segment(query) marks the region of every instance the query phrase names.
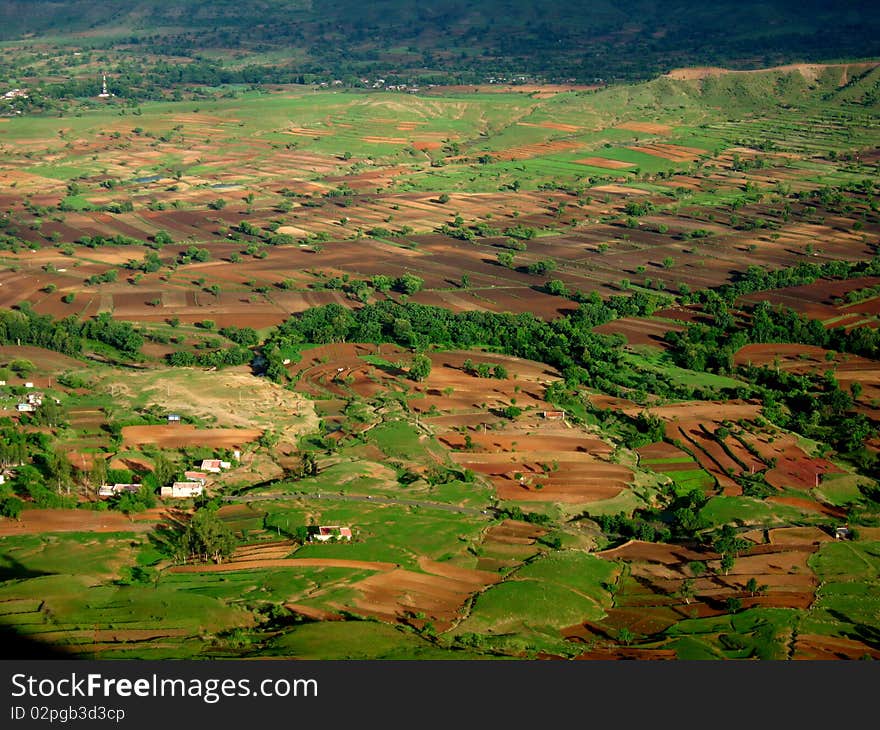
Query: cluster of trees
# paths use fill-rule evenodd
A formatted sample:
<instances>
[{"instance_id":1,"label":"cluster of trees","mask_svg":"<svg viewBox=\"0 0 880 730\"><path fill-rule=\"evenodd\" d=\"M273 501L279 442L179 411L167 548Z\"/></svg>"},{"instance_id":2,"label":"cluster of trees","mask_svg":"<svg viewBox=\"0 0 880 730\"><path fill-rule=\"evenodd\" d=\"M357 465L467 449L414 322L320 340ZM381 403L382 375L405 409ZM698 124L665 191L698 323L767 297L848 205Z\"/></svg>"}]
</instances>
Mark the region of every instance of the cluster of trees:
<instances>
[{"instance_id":1,"label":"cluster of trees","mask_svg":"<svg viewBox=\"0 0 880 730\"><path fill-rule=\"evenodd\" d=\"M484 362L475 364L469 357L463 363L462 367L468 374L475 375L482 378L508 379L508 373L505 367L500 364L492 364Z\"/></svg>"},{"instance_id":2,"label":"cluster of trees","mask_svg":"<svg viewBox=\"0 0 880 730\"><path fill-rule=\"evenodd\" d=\"M810 319L787 308L771 306L767 301L756 305L748 318L736 318L728 310L722 299L712 301L713 325L691 324L684 331L666 333L671 355L679 365L698 371L733 372L733 355L743 346L750 343L799 343L852 353L875 359L880 351L880 333L868 327L855 328L847 332L840 328L825 328L820 321ZM862 452L864 440L876 430L865 416L853 411L853 399L859 394L842 390L831 372L796 375L773 368L747 365L739 368L736 373L753 385L752 394L762 398L764 416L778 425L831 444L845 453Z\"/></svg>"},{"instance_id":3,"label":"cluster of trees","mask_svg":"<svg viewBox=\"0 0 880 730\"><path fill-rule=\"evenodd\" d=\"M836 260L823 263L803 262L791 267L786 267L774 270L766 270L754 265L748 267L746 271L737 275L732 283L723 285L716 290L698 290L690 297L690 301L704 303L719 297L728 303L732 303L740 296L758 291L810 284L822 278L841 279L880 275L880 257L876 256L868 261L851 262Z\"/></svg>"},{"instance_id":4,"label":"cluster of trees","mask_svg":"<svg viewBox=\"0 0 880 730\"><path fill-rule=\"evenodd\" d=\"M42 347L68 355L76 356L82 353L85 340L94 340L110 346L129 356L137 355L143 343L143 337L129 322L115 321L106 311L93 319L82 321L73 316L60 320L54 320L50 315L37 315L26 301L15 310L0 310L0 344L24 344Z\"/></svg>"},{"instance_id":5,"label":"cluster of trees","mask_svg":"<svg viewBox=\"0 0 880 730\"><path fill-rule=\"evenodd\" d=\"M177 351L166 355L166 361L169 365L177 367L191 367L195 366L206 367L215 367L236 366L250 363L254 357L252 351L246 347L238 345L232 347L197 353L186 351Z\"/></svg>"},{"instance_id":6,"label":"cluster of trees","mask_svg":"<svg viewBox=\"0 0 880 730\"><path fill-rule=\"evenodd\" d=\"M210 503L198 508L188 521L171 523L163 531L163 545L177 562L199 561L219 563L233 554L238 542L233 532L217 515L216 507Z\"/></svg>"},{"instance_id":7,"label":"cluster of trees","mask_svg":"<svg viewBox=\"0 0 880 730\"><path fill-rule=\"evenodd\" d=\"M735 317L722 299L709 299L705 310L713 316L713 324L691 324L683 332L669 332L664 337L672 346L672 354L678 364L697 370L728 372L733 369L733 354L747 343L801 343L876 359L880 350L880 332L867 327L858 327L846 331L842 328L825 328L821 321L809 318L785 307L772 305L766 301L758 304L752 309L749 318Z\"/></svg>"}]
</instances>

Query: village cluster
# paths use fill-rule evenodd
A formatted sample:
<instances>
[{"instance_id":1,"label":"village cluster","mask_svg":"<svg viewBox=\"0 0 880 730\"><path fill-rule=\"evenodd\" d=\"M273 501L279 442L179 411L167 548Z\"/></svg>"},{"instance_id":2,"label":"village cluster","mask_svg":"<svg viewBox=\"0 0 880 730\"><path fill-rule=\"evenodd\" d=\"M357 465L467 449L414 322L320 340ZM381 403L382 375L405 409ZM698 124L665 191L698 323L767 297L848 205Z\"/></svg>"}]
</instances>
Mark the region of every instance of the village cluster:
<instances>
[{"instance_id":1,"label":"village cluster","mask_svg":"<svg viewBox=\"0 0 880 730\"><path fill-rule=\"evenodd\" d=\"M202 496L211 474L216 474L231 468L231 462L218 459L204 459L196 469L184 471L184 481L175 481L169 486L161 486L159 496L162 498L185 499ZM98 487L98 496L104 498L116 496L127 492L138 493L142 485L138 483L116 483L114 484L103 484ZM240 457L240 451L234 451L234 457L237 461Z\"/></svg>"}]
</instances>

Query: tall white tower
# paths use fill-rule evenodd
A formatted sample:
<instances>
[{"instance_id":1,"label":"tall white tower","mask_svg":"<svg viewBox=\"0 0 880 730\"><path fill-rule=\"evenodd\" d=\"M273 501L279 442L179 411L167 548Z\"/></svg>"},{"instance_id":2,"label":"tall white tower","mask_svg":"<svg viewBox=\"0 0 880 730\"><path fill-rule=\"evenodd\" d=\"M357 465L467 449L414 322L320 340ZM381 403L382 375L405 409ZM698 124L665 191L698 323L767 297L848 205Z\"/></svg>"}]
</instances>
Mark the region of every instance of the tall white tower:
<instances>
[{"instance_id":1,"label":"tall white tower","mask_svg":"<svg viewBox=\"0 0 880 730\"><path fill-rule=\"evenodd\" d=\"M98 95L100 99L101 98L108 98L112 95L108 91L107 87L106 74L103 74L102 87L102 92Z\"/></svg>"}]
</instances>

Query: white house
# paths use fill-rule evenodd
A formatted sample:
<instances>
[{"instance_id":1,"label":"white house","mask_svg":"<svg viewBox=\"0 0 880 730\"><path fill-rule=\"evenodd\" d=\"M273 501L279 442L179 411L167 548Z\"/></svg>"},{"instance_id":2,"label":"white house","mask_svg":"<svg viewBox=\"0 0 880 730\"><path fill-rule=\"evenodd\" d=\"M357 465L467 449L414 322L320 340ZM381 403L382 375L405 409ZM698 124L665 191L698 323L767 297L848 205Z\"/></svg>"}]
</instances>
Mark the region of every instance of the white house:
<instances>
[{"instance_id":1,"label":"white house","mask_svg":"<svg viewBox=\"0 0 880 730\"><path fill-rule=\"evenodd\" d=\"M36 412L36 405L29 403L19 403L17 406L17 410L20 412Z\"/></svg>"},{"instance_id":2,"label":"white house","mask_svg":"<svg viewBox=\"0 0 880 730\"><path fill-rule=\"evenodd\" d=\"M125 492L136 493L141 489L141 484L116 483L112 485L101 485L98 490L98 495L102 497L109 497L124 493Z\"/></svg>"},{"instance_id":3,"label":"white house","mask_svg":"<svg viewBox=\"0 0 880 730\"><path fill-rule=\"evenodd\" d=\"M323 542L335 539L340 539L351 540L352 536L352 532L350 527L343 527L336 525L320 526L314 528L310 528L310 539Z\"/></svg>"},{"instance_id":4,"label":"white house","mask_svg":"<svg viewBox=\"0 0 880 730\"><path fill-rule=\"evenodd\" d=\"M229 469L231 466L231 462L226 461L222 461L218 459L204 459L201 463L199 468L204 471L214 473L218 473L225 469Z\"/></svg>"},{"instance_id":5,"label":"white house","mask_svg":"<svg viewBox=\"0 0 880 730\"><path fill-rule=\"evenodd\" d=\"M201 496L204 492L204 485L197 482L174 482L171 487L163 486L160 491L160 496L164 498L192 498L197 496Z\"/></svg>"}]
</instances>

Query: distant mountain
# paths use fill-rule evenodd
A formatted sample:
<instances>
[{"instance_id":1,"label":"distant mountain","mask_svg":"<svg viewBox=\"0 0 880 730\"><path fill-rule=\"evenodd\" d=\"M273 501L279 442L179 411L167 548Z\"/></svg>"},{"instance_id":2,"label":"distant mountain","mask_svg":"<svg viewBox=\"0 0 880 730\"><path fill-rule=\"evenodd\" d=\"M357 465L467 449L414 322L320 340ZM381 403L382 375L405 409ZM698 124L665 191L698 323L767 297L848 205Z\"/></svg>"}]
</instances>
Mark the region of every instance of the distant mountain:
<instances>
[{"instance_id":1,"label":"distant mountain","mask_svg":"<svg viewBox=\"0 0 880 730\"><path fill-rule=\"evenodd\" d=\"M0 39L49 37L103 46L129 46L167 55L190 55L208 50L244 52L262 64L265 55L282 51L271 63L295 63L308 73L455 72L476 76L525 74L584 81L646 78L680 66L717 65L745 68L793 62L880 56L880 3L827 0L717 0L711 3L688 0L594 0L586 3L567 0L444 0L429 3L400 0L125 0L3 0L0 4Z\"/></svg>"}]
</instances>

